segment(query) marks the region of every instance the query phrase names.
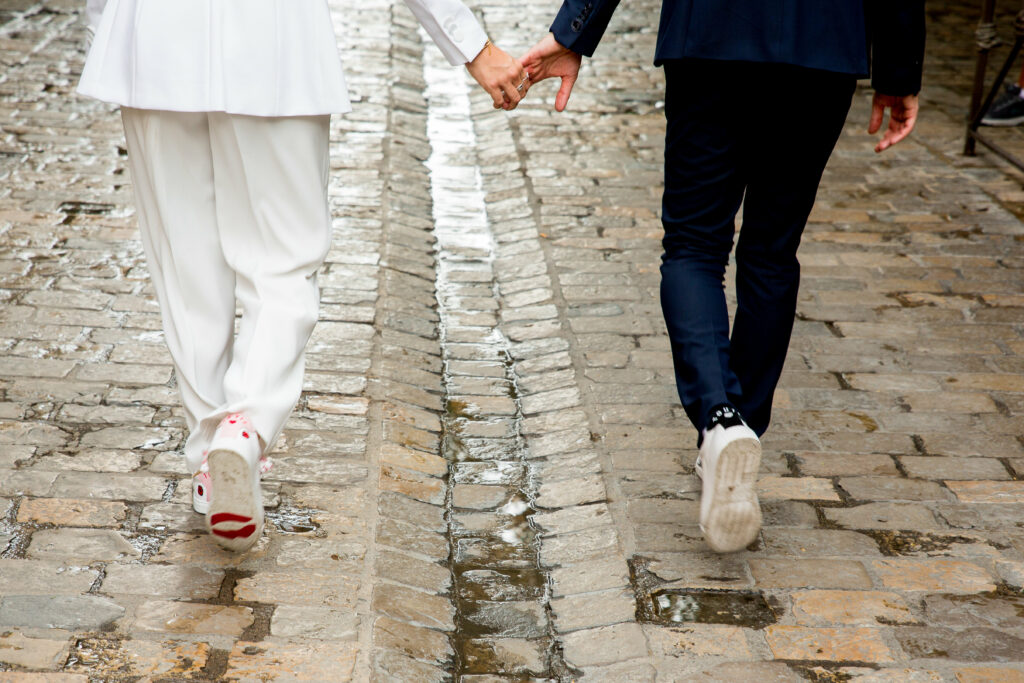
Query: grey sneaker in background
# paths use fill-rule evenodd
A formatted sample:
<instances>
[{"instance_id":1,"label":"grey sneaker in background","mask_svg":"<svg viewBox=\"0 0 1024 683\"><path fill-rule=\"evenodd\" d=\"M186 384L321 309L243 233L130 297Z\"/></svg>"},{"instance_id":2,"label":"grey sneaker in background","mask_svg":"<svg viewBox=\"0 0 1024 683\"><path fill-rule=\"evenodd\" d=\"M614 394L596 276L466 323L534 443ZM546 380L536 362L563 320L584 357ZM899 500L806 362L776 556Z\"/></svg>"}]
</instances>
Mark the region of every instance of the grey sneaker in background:
<instances>
[{"instance_id":1,"label":"grey sneaker in background","mask_svg":"<svg viewBox=\"0 0 1024 683\"><path fill-rule=\"evenodd\" d=\"M1006 127L1015 126L1024 123L1024 101L1021 97L1021 88L1016 85L1006 85L1004 93L995 99L989 110L981 121L981 125Z\"/></svg>"}]
</instances>

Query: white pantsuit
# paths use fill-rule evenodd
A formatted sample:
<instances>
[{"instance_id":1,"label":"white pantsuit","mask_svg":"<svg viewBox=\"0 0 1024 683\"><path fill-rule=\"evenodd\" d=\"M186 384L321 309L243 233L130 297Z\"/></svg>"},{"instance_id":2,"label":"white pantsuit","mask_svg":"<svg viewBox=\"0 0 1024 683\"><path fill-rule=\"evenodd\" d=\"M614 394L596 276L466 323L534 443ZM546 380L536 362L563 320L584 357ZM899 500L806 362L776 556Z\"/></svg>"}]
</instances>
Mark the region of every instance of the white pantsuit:
<instances>
[{"instance_id":1,"label":"white pantsuit","mask_svg":"<svg viewBox=\"0 0 1024 683\"><path fill-rule=\"evenodd\" d=\"M269 451L301 393L305 347L318 317L316 274L330 246L331 222L327 203L329 115L350 110L349 99L326 0L88 0L87 14L94 37L78 89L80 93L121 105L141 233L190 430L185 452L190 470L196 473L220 420L231 412L247 414ZM470 61L482 50L487 36L461 0L405 0L452 65ZM236 334L236 302L243 312Z\"/></svg>"},{"instance_id":2,"label":"white pantsuit","mask_svg":"<svg viewBox=\"0 0 1024 683\"><path fill-rule=\"evenodd\" d=\"M326 199L329 116L269 118L220 113L167 112L124 108L122 113L142 239L163 319L166 341L174 361L190 434L185 450L189 465L195 472L219 421L230 413L246 413L268 446L274 442L301 392L305 347L318 316L316 273L329 248L331 228ZM235 335L236 300L243 313Z\"/></svg>"}]
</instances>

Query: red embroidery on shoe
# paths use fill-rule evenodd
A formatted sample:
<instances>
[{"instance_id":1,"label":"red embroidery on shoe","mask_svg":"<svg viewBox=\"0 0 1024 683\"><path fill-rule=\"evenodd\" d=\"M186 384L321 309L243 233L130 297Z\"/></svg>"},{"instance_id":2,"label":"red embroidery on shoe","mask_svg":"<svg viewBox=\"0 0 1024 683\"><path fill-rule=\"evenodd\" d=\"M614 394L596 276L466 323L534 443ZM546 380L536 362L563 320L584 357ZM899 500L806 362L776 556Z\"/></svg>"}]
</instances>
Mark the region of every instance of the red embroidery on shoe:
<instances>
[{"instance_id":1,"label":"red embroidery on shoe","mask_svg":"<svg viewBox=\"0 0 1024 683\"><path fill-rule=\"evenodd\" d=\"M252 517L229 513L223 512L225 513L217 513L211 516L210 521L211 526L214 526L223 522L248 522L252 521Z\"/></svg>"},{"instance_id":2,"label":"red embroidery on shoe","mask_svg":"<svg viewBox=\"0 0 1024 683\"><path fill-rule=\"evenodd\" d=\"M235 418L234 419L229 420L230 425L231 424L235 424L236 422Z\"/></svg>"},{"instance_id":3,"label":"red embroidery on shoe","mask_svg":"<svg viewBox=\"0 0 1024 683\"><path fill-rule=\"evenodd\" d=\"M248 433L244 431L243 430L242 435L243 437L247 439L250 438Z\"/></svg>"},{"instance_id":4,"label":"red embroidery on shoe","mask_svg":"<svg viewBox=\"0 0 1024 683\"><path fill-rule=\"evenodd\" d=\"M200 497L204 497L204 489L202 485L198 485L197 488L197 492Z\"/></svg>"},{"instance_id":5,"label":"red embroidery on shoe","mask_svg":"<svg viewBox=\"0 0 1024 683\"><path fill-rule=\"evenodd\" d=\"M226 530L212 529L212 533L219 536L230 539L247 537L253 534L256 528L254 524L250 524L241 528L233 530Z\"/></svg>"}]
</instances>

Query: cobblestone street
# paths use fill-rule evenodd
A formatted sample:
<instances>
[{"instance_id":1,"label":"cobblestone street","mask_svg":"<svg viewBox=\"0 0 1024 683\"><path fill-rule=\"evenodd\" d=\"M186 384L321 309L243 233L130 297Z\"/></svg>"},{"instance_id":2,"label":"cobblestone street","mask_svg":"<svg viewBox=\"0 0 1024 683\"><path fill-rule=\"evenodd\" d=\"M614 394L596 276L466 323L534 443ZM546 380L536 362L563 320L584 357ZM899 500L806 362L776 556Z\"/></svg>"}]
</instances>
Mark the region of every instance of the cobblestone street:
<instances>
[{"instance_id":1,"label":"cobblestone street","mask_svg":"<svg viewBox=\"0 0 1024 683\"><path fill-rule=\"evenodd\" d=\"M744 552L717 556L701 540L693 431L679 405L659 301L664 88L652 63L660 1L624 1L562 115L553 112L554 84L538 84L516 113L496 111L463 70L450 68L400 0L330 0L355 110L331 122L333 246L321 275L322 315L310 345L305 390L264 480L268 526L256 548L241 557L218 549L193 511L183 456L184 422L137 231L121 123L115 108L73 94L85 54L79 0L0 0L0 682L201 681L760 681L1024 681L1024 179L990 154L961 156L978 8L965 0L931 0L922 116L913 137L880 156L866 131L871 91L863 86L826 173L800 252L803 278L796 328L764 453L759 489L766 521L759 539ZM469 0L495 42L516 56L544 34L558 0ZM779 130L799 145L799 102L792 130Z\"/></svg>"}]
</instances>

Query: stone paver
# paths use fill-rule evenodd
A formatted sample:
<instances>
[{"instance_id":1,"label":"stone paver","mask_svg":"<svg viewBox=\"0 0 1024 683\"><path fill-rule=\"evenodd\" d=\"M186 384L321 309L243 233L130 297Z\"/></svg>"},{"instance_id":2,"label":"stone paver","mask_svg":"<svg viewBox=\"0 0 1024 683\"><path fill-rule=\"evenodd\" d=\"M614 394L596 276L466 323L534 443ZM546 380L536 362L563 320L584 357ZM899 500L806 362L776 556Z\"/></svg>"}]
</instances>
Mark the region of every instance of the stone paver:
<instances>
[{"instance_id":1,"label":"stone paver","mask_svg":"<svg viewBox=\"0 0 1024 683\"><path fill-rule=\"evenodd\" d=\"M766 525L756 544L728 557L708 552L696 524L701 485L692 473L694 438L677 400L658 296L663 117L661 73L651 65L659 2L623 2L563 116L550 111L554 86L541 83L516 113L495 112L465 76L448 68L398 0L330 1L356 107L331 125L334 242L322 274L322 316L310 346L306 387L266 481L268 533L242 558L217 550L190 509L188 483L179 455L184 424L136 231L119 122L113 108L72 95L83 58L80 3L0 0L0 548L0 679L15 681L226 680L571 681L1010 681L1023 680L1024 450L1022 176L989 155L960 157L977 8L964 0L931 1L922 117L914 137L879 158L864 131L870 91L858 90L848 125L825 174L800 255L804 278L791 351L778 395L759 485ZM472 0L490 35L515 55L551 22L555 0ZM1013 128L996 134L1024 152L1024 134Z\"/></svg>"}]
</instances>

